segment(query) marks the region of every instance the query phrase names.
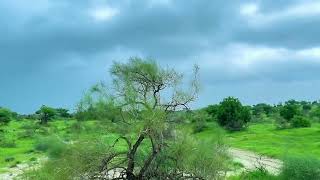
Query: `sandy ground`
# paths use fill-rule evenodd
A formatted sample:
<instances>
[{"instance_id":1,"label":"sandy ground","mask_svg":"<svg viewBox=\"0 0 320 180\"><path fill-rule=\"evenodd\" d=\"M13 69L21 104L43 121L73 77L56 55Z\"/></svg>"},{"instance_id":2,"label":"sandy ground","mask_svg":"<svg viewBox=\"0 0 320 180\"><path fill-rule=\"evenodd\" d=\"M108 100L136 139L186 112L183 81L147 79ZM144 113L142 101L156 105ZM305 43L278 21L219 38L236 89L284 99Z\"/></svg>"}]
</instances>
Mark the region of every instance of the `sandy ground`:
<instances>
[{"instance_id":1,"label":"sandy ground","mask_svg":"<svg viewBox=\"0 0 320 180\"><path fill-rule=\"evenodd\" d=\"M233 157L234 161L238 162L242 164L246 170L253 170L261 167L265 169L270 173L276 175L278 175L279 174L283 163L280 160L271 158L266 156L264 156L248 151L239 149L231 148L229 150L231 156Z\"/></svg>"}]
</instances>

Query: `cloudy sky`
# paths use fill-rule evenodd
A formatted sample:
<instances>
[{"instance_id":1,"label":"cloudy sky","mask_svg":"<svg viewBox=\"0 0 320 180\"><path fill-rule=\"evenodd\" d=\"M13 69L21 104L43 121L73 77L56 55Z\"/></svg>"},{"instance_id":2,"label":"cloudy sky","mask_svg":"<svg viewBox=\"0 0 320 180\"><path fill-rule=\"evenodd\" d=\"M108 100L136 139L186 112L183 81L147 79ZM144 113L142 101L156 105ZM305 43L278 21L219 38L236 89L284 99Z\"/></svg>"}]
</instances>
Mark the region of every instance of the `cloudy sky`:
<instances>
[{"instance_id":1,"label":"cloudy sky","mask_svg":"<svg viewBox=\"0 0 320 180\"><path fill-rule=\"evenodd\" d=\"M202 106L218 102L226 96L237 96L246 104L254 104L259 102L276 103L293 98L299 100L318 100L320 93L320 0L313 0L229 0L107 0L0 0L0 106L5 106L22 113L33 112L43 104L58 107L72 108L80 98L85 90L100 80L109 81L108 69L113 60L125 61L130 56L152 57L161 64L172 66L183 72L189 73L195 62L200 65L201 71L202 91L199 99L195 106Z\"/></svg>"}]
</instances>

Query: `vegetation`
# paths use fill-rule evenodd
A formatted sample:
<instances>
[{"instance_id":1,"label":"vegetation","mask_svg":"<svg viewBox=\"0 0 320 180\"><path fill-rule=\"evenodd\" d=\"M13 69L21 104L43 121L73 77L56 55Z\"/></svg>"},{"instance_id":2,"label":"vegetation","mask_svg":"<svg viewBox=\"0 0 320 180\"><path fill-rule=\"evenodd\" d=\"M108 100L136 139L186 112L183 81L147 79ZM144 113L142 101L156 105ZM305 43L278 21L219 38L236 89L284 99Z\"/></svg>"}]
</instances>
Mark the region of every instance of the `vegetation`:
<instances>
[{"instance_id":1,"label":"vegetation","mask_svg":"<svg viewBox=\"0 0 320 180\"><path fill-rule=\"evenodd\" d=\"M196 100L199 88L198 79L198 67L195 67L190 86L185 85L181 74L170 68L163 68L152 60L136 58L132 58L126 63L114 63L110 71L113 82L109 87L104 83L100 83L92 87L77 104L75 113L71 114L68 109L43 106L34 114L20 115L4 108L0 108L0 174L20 164L39 167L23 173L19 178L24 179L56 180L61 179L102 179L106 177L110 179L213 179L225 179L230 172L239 172L227 179L320 179L320 150L319 146L320 112L320 105L317 101L312 102L289 100L283 104L273 105L262 103L251 106L245 106L236 97L227 97L221 103L212 105L201 109L191 110L188 106ZM243 165L232 162L228 148L237 148L280 159L284 164L280 174L272 174L262 168L251 171L243 171Z\"/></svg>"},{"instance_id":2,"label":"vegetation","mask_svg":"<svg viewBox=\"0 0 320 180\"><path fill-rule=\"evenodd\" d=\"M39 119L41 124L47 124L49 120L51 120L56 114L56 113L55 109L47 106L45 106L44 105L35 113L39 115Z\"/></svg>"},{"instance_id":3,"label":"vegetation","mask_svg":"<svg viewBox=\"0 0 320 180\"><path fill-rule=\"evenodd\" d=\"M227 129L232 131L236 131L244 129L251 118L249 109L246 107L242 106L241 102L236 98L231 97L227 97L229 98L226 98L221 102L217 112L217 119L219 124Z\"/></svg>"},{"instance_id":4,"label":"vegetation","mask_svg":"<svg viewBox=\"0 0 320 180\"><path fill-rule=\"evenodd\" d=\"M10 122L12 120L13 116L13 114L10 110L3 108L0 107L0 125L6 124Z\"/></svg>"},{"instance_id":5,"label":"vegetation","mask_svg":"<svg viewBox=\"0 0 320 180\"><path fill-rule=\"evenodd\" d=\"M315 179L320 179L320 160L314 157L291 157L285 159L283 169L281 175L280 174L281 179L288 180L308 180L312 179L317 180Z\"/></svg>"}]
</instances>

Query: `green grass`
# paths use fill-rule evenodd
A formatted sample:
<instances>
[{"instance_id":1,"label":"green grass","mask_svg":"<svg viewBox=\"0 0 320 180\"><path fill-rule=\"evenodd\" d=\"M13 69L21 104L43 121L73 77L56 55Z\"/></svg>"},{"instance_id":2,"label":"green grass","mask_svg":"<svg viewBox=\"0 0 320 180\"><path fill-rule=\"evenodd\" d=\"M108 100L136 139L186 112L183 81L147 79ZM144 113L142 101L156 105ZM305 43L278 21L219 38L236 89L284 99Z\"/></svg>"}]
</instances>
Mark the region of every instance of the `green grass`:
<instances>
[{"instance_id":1,"label":"green grass","mask_svg":"<svg viewBox=\"0 0 320 180\"><path fill-rule=\"evenodd\" d=\"M12 121L7 125L0 128L5 131L4 135L6 140L10 140L10 142L14 142L14 146L10 147L0 147L0 172L4 172L8 169L5 169L17 163L27 163L31 162L31 159L47 156L48 155L43 152L35 150L35 144L39 138L44 137L54 136L60 139L65 142L71 141L84 140L88 140L103 139L106 141L111 141L116 139L116 135L112 134L108 134L107 132L102 130L107 128L102 128L99 122L95 121L86 121L81 123L81 129L82 130L78 131L72 127L77 123L76 120L60 120L56 120L52 121L46 126L41 126L34 132L34 127L38 126L37 121L32 120ZM26 131L31 129L31 136L22 136ZM6 161L7 158L15 159L7 163Z\"/></svg>"},{"instance_id":2,"label":"green grass","mask_svg":"<svg viewBox=\"0 0 320 180\"><path fill-rule=\"evenodd\" d=\"M302 156L309 155L313 156L320 157L320 123L314 123L311 128L306 128L288 129L280 130L276 129L272 123L251 124L247 130L236 132L227 132L218 127L214 123L209 123L209 128L202 132L197 134L196 136L203 139L207 139L213 136L221 136L222 131L225 135L225 139L226 143L233 147L253 151L262 154L267 155L272 157L283 158L287 156Z\"/></svg>"}]
</instances>

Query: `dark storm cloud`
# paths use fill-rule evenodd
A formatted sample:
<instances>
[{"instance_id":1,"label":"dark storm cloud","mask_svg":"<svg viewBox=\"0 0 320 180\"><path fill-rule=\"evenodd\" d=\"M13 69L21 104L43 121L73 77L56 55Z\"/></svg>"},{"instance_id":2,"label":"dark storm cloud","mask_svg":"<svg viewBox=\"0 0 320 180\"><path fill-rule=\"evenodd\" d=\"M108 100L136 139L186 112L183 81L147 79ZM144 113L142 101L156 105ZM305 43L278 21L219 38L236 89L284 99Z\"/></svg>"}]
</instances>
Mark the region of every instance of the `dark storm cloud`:
<instances>
[{"instance_id":1,"label":"dark storm cloud","mask_svg":"<svg viewBox=\"0 0 320 180\"><path fill-rule=\"evenodd\" d=\"M316 80L320 73L320 52L318 48L320 40L316 35L319 29L320 4L316 1L283 0L275 1L249 1L175 0L147 0L105 1L101 0L85 1L63 0L33 0L28 2L21 0L1 0L0 5L0 81L4 82L0 88L0 105L5 105L22 112L29 112L34 110L42 104L71 107L79 98L84 90L97 81L107 78L107 69L112 60L123 60L130 56L142 55L155 58L162 64L174 65L178 69L188 71L190 65L197 62L202 68L204 86L214 91L215 87L221 93L216 96L224 96L223 88L227 89L234 83L243 85L253 83L258 92L261 86L256 86L255 82L266 81L276 83L308 82ZM238 86L239 93L229 93L244 97L245 88ZM283 98L278 98L275 91L270 91L273 96L269 101L276 101ZM249 98L248 102L256 102L257 96ZM221 85L220 91L215 85ZM278 91L280 97L283 91ZM203 100L202 104L208 103Z\"/></svg>"}]
</instances>

